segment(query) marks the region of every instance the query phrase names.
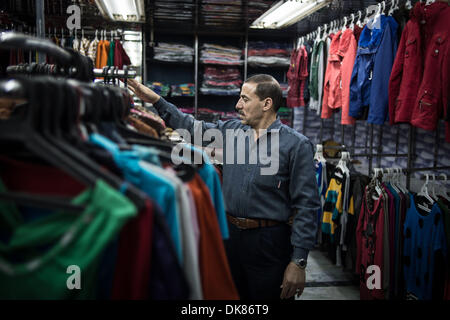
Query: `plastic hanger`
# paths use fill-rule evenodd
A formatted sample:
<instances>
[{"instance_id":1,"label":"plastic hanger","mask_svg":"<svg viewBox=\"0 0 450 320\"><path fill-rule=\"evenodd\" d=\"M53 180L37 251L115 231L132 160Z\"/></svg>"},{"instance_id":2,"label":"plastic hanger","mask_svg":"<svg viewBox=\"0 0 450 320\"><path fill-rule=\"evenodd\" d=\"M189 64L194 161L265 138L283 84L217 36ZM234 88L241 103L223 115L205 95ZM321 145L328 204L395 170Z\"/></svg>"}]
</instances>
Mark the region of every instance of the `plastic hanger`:
<instances>
[{"instance_id":1,"label":"plastic hanger","mask_svg":"<svg viewBox=\"0 0 450 320\"><path fill-rule=\"evenodd\" d=\"M430 185L430 195L436 202L438 199L438 198L435 191L437 183L436 176L437 175L433 174L429 176L432 177Z\"/></svg>"},{"instance_id":2,"label":"plastic hanger","mask_svg":"<svg viewBox=\"0 0 450 320\"><path fill-rule=\"evenodd\" d=\"M426 198L430 203L431 204L435 203L434 202L434 201L430 196L428 191L429 175L430 174L426 174L426 180L421 189L419 193L418 192L418 196L422 196Z\"/></svg>"},{"instance_id":3,"label":"plastic hanger","mask_svg":"<svg viewBox=\"0 0 450 320\"><path fill-rule=\"evenodd\" d=\"M35 157L43 160L67 173L72 177L90 187L94 187L96 183L96 179L86 170L74 161L60 152L46 141L42 136L38 128L43 126L39 122L40 96L35 86L27 79L14 79L0 82L0 96L8 96L12 95L29 101L29 105L24 110L23 118L12 118L2 122L0 125L0 145L2 145L2 154L8 154L8 146L15 146L13 150L20 146ZM61 208L61 199L42 198L39 202L39 196L21 193L7 193L2 195L2 199L9 199L24 204L36 205L58 209L69 209L72 211L79 212L84 209L82 206L74 206L70 203L65 203Z\"/></svg>"},{"instance_id":4,"label":"plastic hanger","mask_svg":"<svg viewBox=\"0 0 450 320\"><path fill-rule=\"evenodd\" d=\"M377 194L377 197L374 196L376 195L372 195L372 199L377 200L382 195L382 191L380 183L380 179L382 176L382 174L379 168L374 168L374 175L372 178L372 183L374 184L375 188L374 188Z\"/></svg>"},{"instance_id":5,"label":"plastic hanger","mask_svg":"<svg viewBox=\"0 0 450 320\"><path fill-rule=\"evenodd\" d=\"M402 187L400 179L401 175L401 169L399 168L394 168L394 183L397 188L401 193L405 194L407 193L403 187Z\"/></svg>"},{"instance_id":6,"label":"plastic hanger","mask_svg":"<svg viewBox=\"0 0 450 320\"><path fill-rule=\"evenodd\" d=\"M389 170L392 170L391 177L391 185L397 193L401 193L402 192L398 185L398 181L396 180L397 176L398 178L397 169L393 168Z\"/></svg>"},{"instance_id":7,"label":"plastic hanger","mask_svg":"<svg viewBox=\"0 0 450 320\"><path fill-rule=\"evenodd\" d=\"M353 30L354 30L355 23L354 25L355 18L355 14L353 12L351 15L351 20L350 29Z\"/></svg>"},{"instance_id":8,"label":"plastic hanger","mask_svg":"<svg viewBox=\"0 0 450 320\"><path fill-rule=\"evenodd\" d=\"M316 152L314 158L316 160L320 162L325 163L326 161L325 157L323 155L323 145L321 144L317 144L316 147Z\"/></svg>"},{"instance_id":9,"label":"plastic hanger","mask_svg":"<svg viewBox=\"0 0 450 320\"><path fill-rule=\"evenodd\" d=\"M407 0L405 4L405 6L407 10L411 10L412 9L412 5L410 0Z\"/></svg>"},{"instance_id":10,"label":"plastic hanger","mask_svg":"<svg viewBox=\"0 0 450 320\"><path fill-rule=\"evenodd\" d=\"M358 19L356 23L361 29L363 27L362 20L361 21L362 17L362 11L360 10L358 10Z\"/></svg>"},{"instance_id":11,"label":"plastic hanger","mask_svg":"<svg viewBox=\"0 0 450 320\"><path fill-rule=\"evenodd\" d=\"M438 176L441 177L441 175L444 179L442 185L441 183L439 184L440 188L438 188L438 193L437 195L442 197L446 199L448 201L450 201L450 197L448 193L447 192L447 185L446 187L447 179L447 175L443 173L442 173Z\"/></svg>"}]
</instances>

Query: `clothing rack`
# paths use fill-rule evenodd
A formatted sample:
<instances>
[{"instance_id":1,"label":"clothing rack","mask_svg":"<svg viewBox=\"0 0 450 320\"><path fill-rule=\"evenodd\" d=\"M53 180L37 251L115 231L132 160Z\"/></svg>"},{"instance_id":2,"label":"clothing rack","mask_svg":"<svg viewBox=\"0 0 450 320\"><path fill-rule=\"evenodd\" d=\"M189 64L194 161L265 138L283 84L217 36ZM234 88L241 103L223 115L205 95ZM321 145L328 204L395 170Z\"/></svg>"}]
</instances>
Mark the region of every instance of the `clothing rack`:
<instances>
[{"instance_id":1,"label":"clothing rack","mask_svg":"<svg viewBox=\"0 0 450 320\"><path fill-rule=\"evenodd\" d=\"M37 74L60 75L68 75L64 68L61 68L56 65L52 64L42 64L32 63L30 64L23 64L11 66L7 66L7 73L12 75L13 74ZM137 73L135 70L123 69L118 69L114 67L106 67L103 69L93 69L94 77L101 77L131 79L136 77ZM73 67L70 71L74 71Z\"/></svg>"},{"instance_id":2,"label":"clothing rack","mask_svg":"<svg viewBox=\"0 0 450 320\"><path fill-rule=\"evenodd\" d=\"M93 70L95 78L96 77L105 77L105 76L109 78L125 78L129 79L134 78L136 77L137 73L135 70L123 69L125 70L117 69L114 67L106 67L102 69L95 69Z\"/></svg>"},{"instance_id":3,"label":"clothing rack","mask_svg":"<svg viewBox=\"0 0 450 320\"><path fill-rule=\"evenodd\" d=\"M362 149L367 148L362 146L352 146L353 151L351 155L352 158L361 157L367 157L369 161L368 176L370 176L373 171L373 158L375 157L379 158L384 157L397 157L395 158L403 157L407 157L407 167L401 169L404 174L405 172L407 179L407 188L411 187L410 186L411 178L412 173L416 172L450 170L450 166L437 166L437 154L438 142L439 136L440 135L436 134L436 139L434 156L435 156L434 162L434 166L430 167L414 168L412 162L415 157L414 143L415 141L415 128L409 125L408 140L408 153L398 153L398 146L399 138L398 140L399 130L397 130L396 149L396 153L389 154L380 152L376 153L372 152L374 147L373 144L374 141L373 136L373 126L374 125L370 124L370 139L369 152L365 153L355 154L353 149ZM340 146L328 146L323 149L334 149L342 151L348 151L348 150L344 143ZM381 125L380 128L381 131Z\"/></svg>"},{"instance_id":4,"label":"clothing rack","mask_svg":"<svg viewBox=\"0 0 450 320\"><path fill-rule=\"evenodd\" d=\"M412 172L448 170L450 167L438 167L438 155L440 146L439 139L439 122L435 133L433 149L429 149L434 156L433 165L425 168L413 168L413 162L416 156L415 148L416 134L416 129L409 124L408 137L408 153L399 153L400 139L400 126L397 125L395 140L395 153L382 153L383 126L379 125L376 129L373 124L365 123L366 129L366 146L355 146L357 121L352 127L352 143L350 148L352 157L367 157L369 164L368 169L369 177L372 171L374 158L378 158L378 166L381 162L381 158L386 157L407 158L407 166L403 169L407 176L407 184L409 188ZM400 8L400 4L412 8L411 1L397 0L391 0L387 1L382 1L376 5L369 6L365 10L365 17L364 10L358 12L342 18L320 26L315 30L299 38L299 44L303 43L305 39L311 40L323 35L327 34L327 30L332 31L347 26L350 21L352 26L356 19L360 20L372 18L372 14L381 14L392 15L392 13ZM341 147L327 147L325 148L346 150L346 146L344 125L341 125ZM320 143L323 143L323 139L324 119L321 119L319 138ZM374 129L379 130L378 139L378 146L375 146L374 137ZM303 123L303 134L305 134L306 125L307 108L305 109ZM334 137L335 120L333 116L331 120L332 124L331 133L332 137ZM365 149L367 152L356 154L355 152L356 149Z\"/></svg>"}]
</instances>

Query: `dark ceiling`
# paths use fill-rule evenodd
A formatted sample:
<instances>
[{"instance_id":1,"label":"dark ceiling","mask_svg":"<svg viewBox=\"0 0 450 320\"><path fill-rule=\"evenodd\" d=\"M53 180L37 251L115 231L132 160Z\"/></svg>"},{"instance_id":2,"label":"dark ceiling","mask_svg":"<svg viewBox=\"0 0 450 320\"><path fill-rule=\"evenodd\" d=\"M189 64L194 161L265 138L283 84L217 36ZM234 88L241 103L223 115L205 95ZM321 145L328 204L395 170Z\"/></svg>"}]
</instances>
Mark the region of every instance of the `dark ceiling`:
<instances>
[{"instance_id":1,"label":"dark ceiling","mask_svg":"<svg viewBox=\"0 0 450 320\"><path fill-rule=\"evenodd\" d=\"M303 35L315 29L320 25L356 12L380 1L381 0L334 0L327 6L294 25L281 30L254 30L248 28L250 24L278 1L268 0L145 0L146 14L147 23L143 25L145 31L150 31L182 34L187 33L214 33L219 34L223 33L250 34L260 34L284 37L294 37ZM68 15L64 10L73 3L80 5L82 10L82 28L103 28L108 29L120 27L140 28L139 24L114 23L103 18L100 14L93 0L45 0L45 16L47 28L63 28ZM1 0L0 5L0 11L9 13L20 21L24 21L30 25L34 25L35 0Z\"/></svg>"}]
</instances>

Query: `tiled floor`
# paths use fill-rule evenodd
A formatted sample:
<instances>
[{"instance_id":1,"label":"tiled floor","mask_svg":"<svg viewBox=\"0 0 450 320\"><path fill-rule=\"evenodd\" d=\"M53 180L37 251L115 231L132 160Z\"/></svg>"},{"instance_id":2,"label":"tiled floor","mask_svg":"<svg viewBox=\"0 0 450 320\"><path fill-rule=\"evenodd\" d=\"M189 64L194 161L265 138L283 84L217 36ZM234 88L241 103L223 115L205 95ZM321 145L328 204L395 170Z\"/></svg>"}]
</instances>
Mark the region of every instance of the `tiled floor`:
<instances>
[{"instance_id":1,"label":"tiled floor","mask_svg":"<svg viewBox=\"0 0 450 320\"><path fill-rule=\"evenodd\" d=\"M359 300L359 287L355 284L353 275L343 271L342 267L335 266L325 253L318 250L312 250L309 255L306 276L306 285L303 293L298 300Z\"/></svg>"}]
</instances>

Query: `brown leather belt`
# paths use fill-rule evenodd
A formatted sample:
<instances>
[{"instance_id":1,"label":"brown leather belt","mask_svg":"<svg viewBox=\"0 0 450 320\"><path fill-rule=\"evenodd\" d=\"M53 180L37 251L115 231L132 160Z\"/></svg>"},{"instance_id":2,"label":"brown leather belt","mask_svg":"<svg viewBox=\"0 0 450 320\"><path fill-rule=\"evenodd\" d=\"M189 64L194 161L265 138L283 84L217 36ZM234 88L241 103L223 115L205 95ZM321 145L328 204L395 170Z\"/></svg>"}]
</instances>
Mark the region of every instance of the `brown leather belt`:
<instances>
[{"instance_id":1,"label":"brown leather belt","mask_svg":"<svg viewBox=\"0 0 450 320\"><path fill-rule=\"evenodd\" d=\"M284 222L274 220L262 219L239 218L237 218L227 214L227 220L231 222L232 224L241 229L251 229L265 227L269 227L277 225L284 223Z\"/></svg>"}]
</instances>

